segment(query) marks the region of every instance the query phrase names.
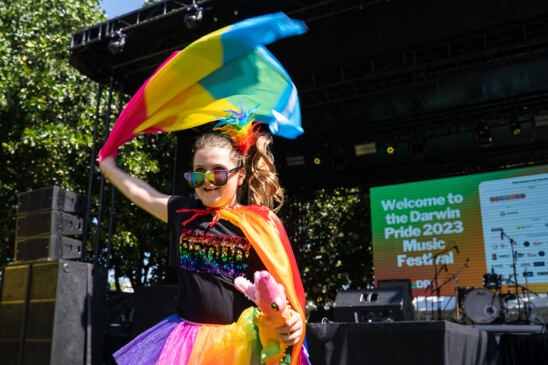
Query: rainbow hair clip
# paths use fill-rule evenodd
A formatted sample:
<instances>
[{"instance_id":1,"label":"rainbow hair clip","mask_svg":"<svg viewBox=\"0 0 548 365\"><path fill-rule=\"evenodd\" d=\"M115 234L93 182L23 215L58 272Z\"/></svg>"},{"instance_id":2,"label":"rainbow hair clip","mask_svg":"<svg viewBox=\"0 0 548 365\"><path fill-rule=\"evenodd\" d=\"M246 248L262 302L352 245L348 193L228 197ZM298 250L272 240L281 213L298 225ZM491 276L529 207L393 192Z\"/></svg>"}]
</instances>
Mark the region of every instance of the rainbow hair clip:
<instances>
[{"instance_id":1,"label":"rainbow hair clip","mask_svg":"<svg viewBox=\"0 0 548 365\"><path fill-rule=\"evenodd\" d=\"M247 156L249 150L256 142L259 137L264 134L260 130L260 122L254 122L253 112L260 106L257 106L246 111L242 107L240 112L232 110L227 110L227 115L216 124L214 125L213 130L225 135L231 139L234 145L243 156Z\"/></svg>"}]
</instances>

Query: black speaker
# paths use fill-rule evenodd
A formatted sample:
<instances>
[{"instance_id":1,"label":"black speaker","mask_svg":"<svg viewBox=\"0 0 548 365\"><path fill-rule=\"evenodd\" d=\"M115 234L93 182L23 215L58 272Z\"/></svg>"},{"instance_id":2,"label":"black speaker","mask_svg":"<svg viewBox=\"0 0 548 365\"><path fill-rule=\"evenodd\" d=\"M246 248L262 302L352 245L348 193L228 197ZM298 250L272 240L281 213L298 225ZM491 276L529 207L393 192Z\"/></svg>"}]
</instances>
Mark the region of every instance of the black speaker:
<instances>
[{"instance_id":1,"label":"black speaker","mask_svg":"<svg viewBox=\"0 0 548 365\"><path fill-rule=\"evenodd\" d=\"M17 215L16 224L16 240L22 240L26 238L54 234L69 236L81 235L83 232L83 219L73 214L67 213L57 210L53 210L48 210L38 211L26 214Z\"/></svg>"},{"instance_id":2,"label":"black speaker","mask_svg":"<svg viewBox=\"0 0 548 365\"><path fill-rule=\"evenodd\" d=\"M17 262L35 260L46 258L51 260L66 259L77 259L82 257L82 241L59 235L54 234L49 235L33 237L16 240L15 245L15 259Z\"/></svg>"},{"instance_id":3,"label":"black speaker","mask_svg":"<svg viewBox=\"0 0 548 365\"><path fill-rule=\"evenodd\" d=\"M403 320L408 321L415 320L415 310L413 304L412 287L410 279L389 279L385 280L378 280L377 285L378 289L389 288L399 288L403 290Z\"/></svg>"},{"instance_id":4,"label":"black speaker","mask_svg":"<svg viewBox=\"0 0 548 365\"><path fill-rule=\"evenodd\" d=\"M92 348L102 342L103 320L104 310L98 308L105 298L98 298L101 292L107 291L99 286L94 290L95 285L103 280L98 280L99 276L103 277L106 286L106 274L101 270L93 270L92 264L63 260L7 266L3 267L0 301L0 354L2 354L2 364L10 365L67 364L91 364L98 361L103 348Z\"/></svg>"},{"instance_id":5,"label":"black speaker","mask_svg":"<svg viewBox=\"0 0 548 365\"><path fill-rule=\"evenodd\" d=\"M81 212L82 201L75 193L62 189L57 186L53 186L18 194L17 216L16 223L15 261L18 262L41 259L53 260L64 259L77 259L82 257L82 242L73 237L83 235L83 219L75 214Z\"/></svg>"},{"instance_id":6,"label":"black speaker","mask_svg":"<svg viewBox=\"0 0 548 365\"><path fill-rule=\"evenodd\" d=\"M50 209L57 210L69 213L75 213L81 211L81 201L78 196L74 193L56 186L42 188L18 194L17 215L31 212Z\"/></svg>"},{"instance_id":7,"label":"black speaker","mask_svg":"<svg viewBox=\"0 0 548 365\"><path fill-rule=\"evenodd\" d=\"M386 288L382 289L371 289L342 291L337 294L333 308L334 312L334 322L387 322L400 321L404 320L403 311L404 300L403 297L403 290L400 288Z\"/></svg>"}]
</instances>

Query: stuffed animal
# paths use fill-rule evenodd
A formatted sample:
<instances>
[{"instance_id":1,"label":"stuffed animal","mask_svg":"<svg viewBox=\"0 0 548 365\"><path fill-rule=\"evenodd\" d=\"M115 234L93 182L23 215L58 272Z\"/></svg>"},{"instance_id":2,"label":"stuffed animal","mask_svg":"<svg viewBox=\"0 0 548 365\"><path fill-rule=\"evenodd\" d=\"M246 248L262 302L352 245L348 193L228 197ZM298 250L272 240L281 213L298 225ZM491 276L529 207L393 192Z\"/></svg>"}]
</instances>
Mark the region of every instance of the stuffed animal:
<instances>
[{"instance_id":1,"label":"stuffed animal","mask_svg":"<svg viewBox=\"0 0 548 365\"><path fill-rule=\"evenodd\" d=\"M284 357L287 347L279 338L275 328L287 325L287 321L291 315L287 302L284 287L276 281L268 271L263 270L254 273L254 283L252 283L244 277L237 277L234 282L236 288L256 304L260 311L256 311L256 315L254 321L258 328L260 341L262 346L261 355L261 364L271 365L280 364Z\"/></svg>"}]
</instances>

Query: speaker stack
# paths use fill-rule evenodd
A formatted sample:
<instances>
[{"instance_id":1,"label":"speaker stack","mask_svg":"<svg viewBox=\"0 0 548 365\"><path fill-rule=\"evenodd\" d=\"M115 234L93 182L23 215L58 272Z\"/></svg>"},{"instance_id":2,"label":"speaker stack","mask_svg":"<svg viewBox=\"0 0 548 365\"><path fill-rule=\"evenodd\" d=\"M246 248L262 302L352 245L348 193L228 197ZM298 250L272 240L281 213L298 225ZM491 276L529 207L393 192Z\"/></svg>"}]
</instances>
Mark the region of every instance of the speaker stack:
<instances>
[{"instance_id":1,"label":"speaker stack","mask_svg":"<svg viewBox=\"0 0 548 365\"><path fill-rule=\"evenodd\" d=\"M81 199L72 192L53 186L19 194L16 224L15 260L13 264L2 267L0 287L0 345L1 363L6 365L39 364L98 364L101 358L104 309L106 290L106 270L87 263L76 261L82 257L82 241L78 239L83 233L83 219L79 216Z\"/></svg>"},{"instance_id":2,"label":"speaker stack","mask_svg":"<svg viewBox=\"0 0 548 365\"><path fill-rule=\"evenodd\" d=\"M80 200L75 193L62 189L57 186L53 186L19 194L18 199L16 226L15 259L18 262L33 260L80 259L82 254L82 242L77 238L83 234L83 219L76 214L80 211Z\"/></svg>"}]
</instances>

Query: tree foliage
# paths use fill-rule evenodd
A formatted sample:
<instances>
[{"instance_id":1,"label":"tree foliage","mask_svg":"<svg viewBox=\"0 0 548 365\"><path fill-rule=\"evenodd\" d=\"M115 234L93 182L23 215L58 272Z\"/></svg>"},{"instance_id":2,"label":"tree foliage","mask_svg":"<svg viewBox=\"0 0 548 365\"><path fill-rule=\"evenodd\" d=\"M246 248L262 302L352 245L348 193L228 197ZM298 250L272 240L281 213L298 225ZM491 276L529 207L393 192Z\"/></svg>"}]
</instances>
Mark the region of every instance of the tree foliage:
<instances>
[{"instance_id":1,"label":"tree foliage","mask_svg":"<svg viewBox=\"0 0 548 365\"><path fill-rule=\"evenodd\" d=\"M364 193L360 187L348 188L322 189L315 192L312 197L305 200L299 197L291 199L282 212L299 263L308 300L318 305L331 306L338 292L344 289L353 288L364 288L372 284L373 280L370 223L368 194Z\"/></svg>"},{"instance_id":2,"label":"tree foliage","mask_svg":"<svg viewBox=\"0 0 548 365\"><path fill-rule=\"evenodd\" d=\"M102 19L103 15L98 6L98 1L83 2L77 1L57 1L35 2L29 7L29 2L21 0L0 1L0 4L0 109L0 169L2 173L0 181L0 199L3 213L0 218L0 232L2 243L0 247L0 263L9 262L13 257L16 221L17 194L33 189L55 185L80 193L86 185L86 167L89 163L94 110L94 91L97 87L68 64L70 36L75 32Z\"/></svg>"},{"instance_id":3,"label":"tree foliage","mask_svg":"<svg viewBox=\"0 0 548 365\"><path fill-rule=\"evenodd\" d=\"M128 276L136 287L149 281L164 279L167 275L154 269L158 263L164 265L167 249L164 226L134 207L125 199L114 193L108 184L102 184L94 158L94 148L100 146L125 97L121 95L110 95L69 64L71 35L106 19L97 1L83 2L74 0L38 2L29 7L28 1L14 0L0 3L0 35L3 40L0 44L0 96L1 160L0 198L3 203L0 221L0 265L13 261L16 235L17 194L53 185L75 192L87 200L90 185L90 225L85 227L89 234L83 259L116 267L116 276ZM150 180L160 189L170 192L173 138L166 137L147 136L125 146L121 153L120 163L132 174Z\"/></svg>"},{"instance_id":4,"label":"tree foliage","mask_svg":"<svg viewBox=\"0 0 548 365\"><path fill-rule=\"evenodd\" d=\"M116 279L127 277L133 287L173 282L173 273L169 265L169 236L165 225L132 204L102 179L95 161L96 153L128 96L110 92L81 74L69 64L69 47L71 35L107 19L98 6L99 0L84 2L74 0L33 2L31 7L27 0L0 1L0 87L0 199L2 203L0 221L0 266L13 262L16 236L17 197L20 193L49 186L56 185L79 194L89 205L83 260L103 265L113 272ZM308 197L291 197L280 214L294 246L309 300L319 304L331 304L337 292L346 287L364 287L372 283L372 264L369 227L368 196L358 188L340 188L331 190L321 190ZM172 191L175 142L174 134L140 136L119 150L118 163L131 174L147 181L158 190L168 193Z\"/></svg>"}]
</instances>

